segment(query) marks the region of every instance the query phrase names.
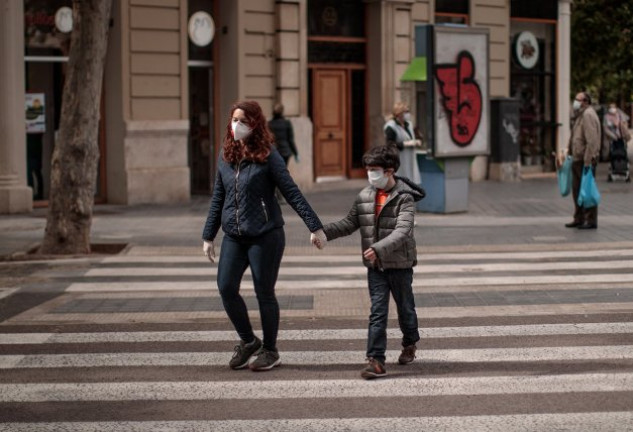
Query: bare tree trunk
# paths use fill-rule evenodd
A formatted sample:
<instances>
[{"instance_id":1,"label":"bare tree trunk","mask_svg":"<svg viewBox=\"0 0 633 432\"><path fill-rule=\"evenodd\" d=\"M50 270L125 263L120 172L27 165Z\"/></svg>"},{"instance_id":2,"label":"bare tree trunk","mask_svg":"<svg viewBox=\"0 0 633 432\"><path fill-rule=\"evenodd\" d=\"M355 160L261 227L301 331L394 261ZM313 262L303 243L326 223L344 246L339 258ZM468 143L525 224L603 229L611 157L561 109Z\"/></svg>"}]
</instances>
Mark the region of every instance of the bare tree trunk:
<instances>
[{"instance_id":1,"label":"bare tree trunk","mask_svg":"<svg viewBox=\"0 0 633 432\"><path fill-rule=\"evenodd\" d=\"M50 198L46 229L40 253L49 254L90 254L90 232L99 157L98 136L102 82L107 45L112 0L73 0L73 25L67 73L64 87L59 130L52 157Z\"/></svg>"}]
</instances>

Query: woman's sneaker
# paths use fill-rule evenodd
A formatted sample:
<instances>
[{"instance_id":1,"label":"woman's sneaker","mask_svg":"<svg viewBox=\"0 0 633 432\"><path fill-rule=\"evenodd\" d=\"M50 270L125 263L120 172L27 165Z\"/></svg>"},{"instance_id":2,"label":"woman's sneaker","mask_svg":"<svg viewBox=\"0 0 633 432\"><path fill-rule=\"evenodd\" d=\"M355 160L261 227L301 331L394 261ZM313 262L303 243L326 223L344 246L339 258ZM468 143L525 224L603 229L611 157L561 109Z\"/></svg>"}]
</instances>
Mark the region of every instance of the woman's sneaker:
<instances>
[{"instance_id":1,"label":"woman's sneaker","mask_svg":"<svg viewBox=\"0 0 633 432\"><path fill-rule=\"evenodd\" d=\"M256 352L260 350L262 346L262 341L256 337L251 343L246 344L242 341L237 345L235 346L234 351L235 351L229 363L230 368L235 370L242 369L248 366L249 360Z\"/></svg>"},{"instance_id":2,"label":"woman's sneaker","mask_svg":"<svg viewBox=\"0 0 633 432\"><path fill-rule=\"evenodd\" d=\"M367 366L362 370L361 374L362 378L369 380L370 379L378 378L386 376L386 371L383 363L369 356Z\"/></svg>"},{"instance_id":3,"label":"woman's sneaker","mask_svg":"<svg viewBox=\"0 0 633 432\"><path fill-rule=\"evenodd\" d=\"M417 345L413 344L408 346L403 347L403 348L399 357L398 362L399 364L404 365L408 364L413 362L416 357L416 346Z\"/></svg>"},{"instance_id":4,"label":"woman's sneaker","mask_svg":"<svg viewBox=\"0 0 633 432\"><path fill-rule=\"evenodd\" d=\"M262 348L258 354L256 359L251 362L249 366L252 371L266 371L271 369L281 364L280 356L278 352Z\"/></svg>"}]
</instances>

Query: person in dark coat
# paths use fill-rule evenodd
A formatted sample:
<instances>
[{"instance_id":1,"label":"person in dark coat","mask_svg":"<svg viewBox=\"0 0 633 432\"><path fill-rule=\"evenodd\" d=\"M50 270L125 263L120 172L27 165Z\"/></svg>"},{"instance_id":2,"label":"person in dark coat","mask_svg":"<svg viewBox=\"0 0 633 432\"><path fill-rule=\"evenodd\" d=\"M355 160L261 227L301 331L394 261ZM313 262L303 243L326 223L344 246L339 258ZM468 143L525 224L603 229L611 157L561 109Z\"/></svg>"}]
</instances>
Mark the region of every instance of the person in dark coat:
<instances>
[{"instance_id":1,"label":"person in dark coat","mask_svg":"<svg viewBox=\"0 0 633 432\"><path fill-rule=\"evenodd\" d=\"M232 369L250 368L255 371L269 370L280 364L280 358L276 345L280 316L275 287L285 245L284 222L280 206L275 198L275 189L279 189L288 203L301 218L312 234L310 242L319 248L324 247L326 241L321 222L291 177L280 154L273 145L274 139L259 104L254 101L239 101L232 106L220 156L208 215L203 232L203 252L211 262L215 261L214 240L221 226L224 233L221 250L221 259L218 264L217 283L225 310L241 339L229 364ZM246 305L239 292L241 281L247 267L250 267L259 308L264 342L255 336L250 322ZM257 359L250 361L255 354Z\"/></svg>"},{"instance_id":2,"label":"person in dark coat","mask_svg":"<svg viewBox=\"0 0 633 432\"><path fill-rule=\"evenodd\" d=\"M283 116L284 110L284 106L280 103L276 103L273 109L273 118L267 123L275 138L275 144L279 152L287 165L291 156L294 156L295 162L299 162L298 152L294 140L294 134L293 127L290 121Z\"/></svg>"}]
</instances>

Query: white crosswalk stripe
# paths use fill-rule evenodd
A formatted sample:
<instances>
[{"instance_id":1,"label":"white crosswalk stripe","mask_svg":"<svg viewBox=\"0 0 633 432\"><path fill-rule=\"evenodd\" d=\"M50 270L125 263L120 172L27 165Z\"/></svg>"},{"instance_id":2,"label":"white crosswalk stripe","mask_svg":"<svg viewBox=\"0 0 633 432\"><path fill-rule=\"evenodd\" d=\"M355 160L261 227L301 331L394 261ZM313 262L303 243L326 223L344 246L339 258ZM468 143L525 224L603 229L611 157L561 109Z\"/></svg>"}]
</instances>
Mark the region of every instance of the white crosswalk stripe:
<instances>
[{"instance_id":1,"label":"white crosswalk stripe","mask_svg":"<svg viewBox=\"0 0 633 432\"><path fill-rule=\"evenodd\" d=\"M633 429L633 309L626 309L633 300L633 249L602 249L598 250L420 254L414 278L414 293L422 295L455 296L462 314L449 315L455 304L432 306L442 315L425 316L428 305L418 305L421 338L415 363L407 366L396 365L401 334L394 320L388 331L387 379L365 381L358 376L364 362L368 305L366 273L357 256L285 256L277 288L280 295L313 296L312 310L283 311L278 341L282 365L270 372L231 371L227 366L236 337L223 312L218 315L192 315L172 326L173 310L108 312L101 302L127 303L148 299L218 298L215 282L216 268L196 257L118 256L92 263L85 273L72 279L59 297L0 324L0 431L297 431L520 431L575 430L625 431ZM82 300L93 302L93 309L62 311L58 308ZM120 323L109 321L100 327L90 324L107 315L126 318ZM537 296L551 299L551 304L530 304L522 301ZM315 320L317 308L330 308L331 318ZM243 282L244 295L254 295L249 274ZM483 304L474 299L503 298L506 302Z\"/></svg>"},{"instance_id":2,"label":"white crosswalk stripe","mask_svg":"<svg viewBox=\"0 0 633 432\"><path fill-rule=\"evenodd\" d=\"M236 332L230 331L174 331L164 332L156 331L154 332L62 333L38 333L0 334L0 344L32 344L53 343L57 344L72 343L134 342L206 341L234 341ZM633 334L633 322L617 322L612 323L541 324L537 325L493 326L419 328L421 337L426 338L485 337L494 336L525 336L603 334ZM346 329L342 330L326 329L307 329L305 330L280 330L278 340L334 340L363 339L366 335L366 329ZM388 338L399 338L399 330L389 329L387 333Z\"/></svg>"},{"instance_id":3,"label":"white crosswalk stripe","mask_svg":"<svg viewBox=\"0 0 633 432\"><path fill-rule=\"evenodd\" d=\"M442 431L471 431L508 432L549 431L555 430L615 432L624 432L633 430L633 416L631 412L602 412L588 414L578 413L484 416L381 418L349 418L329 419L317 418L311 419L261 420L194 421L100 422L30 423L20 423L0 424L0 431L25 432L49 432L55 430L70 432L102 432L107 431L152 432L193 431L202 432L225 432L246 431L255 432L338 431L358 432L375 431L427 432Z\"/></svg>"},{"instance_id":4,"label":"white crosswalk stripe","mask_svg":"<svg viewBox=\"0 0 633 432\"><path fill-rule=\"evenodd\" d=\"M128 353L82 354L0 355L0 369L11 368L74 368L107 367L158 366L224 366L232 354L228 352L200 353L194 352L184 352L180 353ZM429 361L442 362L482 363L497 361L515 362L538 361L570 361L615 359L624 360L633 360L633 349L629 346L605 346L589 347L574 347L493 348L484 349L430 350L424 352L424 358ZM332 351L324 352L302 351L285 352L281 361L288 365L354 365L364 358L364 351ZM388 359L396 359L400 352L387 350L386 354Z\"/></svg>"}]
</instances>

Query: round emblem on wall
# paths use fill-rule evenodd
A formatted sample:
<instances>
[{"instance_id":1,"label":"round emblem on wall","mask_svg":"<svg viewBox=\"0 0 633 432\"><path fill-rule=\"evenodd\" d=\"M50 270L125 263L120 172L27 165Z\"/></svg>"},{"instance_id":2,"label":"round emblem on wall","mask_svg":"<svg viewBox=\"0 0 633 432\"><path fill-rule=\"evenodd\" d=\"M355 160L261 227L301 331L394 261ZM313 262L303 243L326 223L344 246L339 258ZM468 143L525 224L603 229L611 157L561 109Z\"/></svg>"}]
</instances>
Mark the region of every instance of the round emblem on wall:
<instances>
[{"instance_id":1,"label":"round emblem on wall","mask_svg":"<svg viewBox=\"0 0 633 432\"><path fill-rule=\"evenodd\" d=\"M515 57L520 66L526 69L531 69L538 63L539 57L539 47L538 42L534 34L528 31L525 31L518 34L515 40L514 47Z\"/></svg>"},{"instance_id":2,"label":"round emblem on wall","mask_svg":"<svg viewBox=\"0 0 633 432\"><path fill-rule=\"evenodd\" d=\"M63 33L68 33L72 31L73 25L73 13L71 8L65 6L60 8L59 8L55 14L55 25L58 30Z\"/></svg>"},{"instance_id":3,"label":"round emblem on wall","mask_svg":"<svg viewBox=\"0 0 633 432\"><path fill-rule=\"evenodd\" d=\"M191 42L196 45L202 47L207 46L213 40L215 29L215 25L211 16L207 12L201 11L196 12L190 17L188 25L188 31Z\"/></svg>"}]
</instances>

